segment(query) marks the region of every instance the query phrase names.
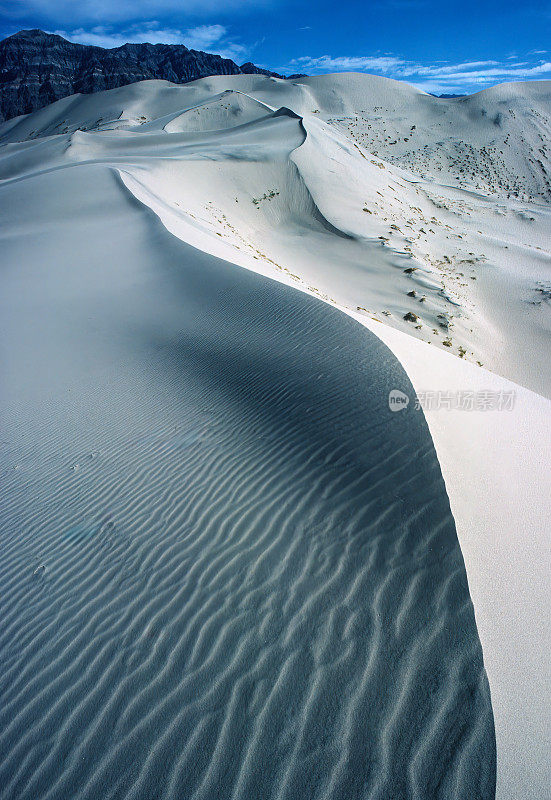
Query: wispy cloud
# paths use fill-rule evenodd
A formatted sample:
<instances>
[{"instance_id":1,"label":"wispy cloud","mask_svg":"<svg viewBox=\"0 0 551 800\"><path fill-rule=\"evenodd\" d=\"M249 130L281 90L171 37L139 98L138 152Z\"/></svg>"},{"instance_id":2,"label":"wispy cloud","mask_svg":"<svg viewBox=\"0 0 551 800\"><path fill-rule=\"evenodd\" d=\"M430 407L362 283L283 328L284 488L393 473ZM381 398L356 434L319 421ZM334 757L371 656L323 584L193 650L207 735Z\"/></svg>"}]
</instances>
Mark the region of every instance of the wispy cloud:
<instances>
[{"instance_id":1,"label":"wispy cloud","mask_svg":"<svg viewBox=\"0 0 551 800\"><path fill-rule=\"evenodd\" d=\"M141 28L133 28L120 32L114 32L110 27L102 26L95 26L90 29L80 28L72 30L62 30L58 29L52 32L62 36L72 42L88 45L93 45L106 48L113 48L118 47L129 42L142 43L148 42L154 44L158 43L173 44L182 44L186 35L185 31L173 29L149 27Z\"/></svg>"},{"instance_id":2,"label":"wispy cloud","mask_svg":"<svg viewBox=\"0 0 551 800\"><path fill-rule=\"evenodd\" d=\"M405 68L401 77L408 80L426 91L437 93L456 93L484 88L490 85L506 82L545 79L551 79L551 62L542 62L536 65L525 64L513 67L503 66L499 64L480 69L468 69L459 64L455 68L444 71L440 68L425 67L416 69Z\"/></svg>"},{"instance_id":3,"label":"wispy cloud","mask_svg":"<svg viewBox=\"0 0 551 800\"><path fill-rule=\"evenodd\" d=\"M319 57L304 56L293 60L289 63L289 69L296 71L297 68L317 72L348 71L378 71L387 72L393 69L396 69L405 62L397 58L384 56L378 57L361 57L348 56L334 57L326 55Z\"/></svg>"},{"instance_id":4,"label":"wispy cloud","mask_svg":"<svg viewBox=\"0 0 551 800\"><path fill-rule=\"evenodd\" d=\"M153 21L144 25L135 25L121 31L115 31L112 26L94 26L90 29L80 28L72 30L55 30L54 32L73 42L107 48L115 48L127 43L176 44L182 44L191 49L213 51L227 58L239 61L247 57L251 48L232 39L226 27L220 24L202 25L182 30L181 29L161 27Z\"/></svg>"},{"instance_id":5,"label":"wispy cloud","mask_svg":"<svg viewBox=\"0 0 551 800\"><path fill-rule=\"evenodd\" d=\"M380 74L384 76L407 81L426 91L438 93L458 93L462 91L506 81L519 81L532 79L551 78L551 62L540 59L535 63L530 59L514 63L489 60L466 61L455 63L440 62L435 64L422 64L389 54L383 55L351 56L304 56L294 59L277 70L292 72L302 71L312 74L335 72L357 71Z\"/></svg>"},{"instance_id":6,"label":"wispy cloud","mask_svg":"<svg viewBox=\"0 0 551 800\"><path fill-rule=\"evenodd\" d=\"M217 24L211 25L201 25L190 29L186 32L188 47L201 50L207 49L223 39L227 33L227 29L223 25Z\"/></svg>"}]
</instances>

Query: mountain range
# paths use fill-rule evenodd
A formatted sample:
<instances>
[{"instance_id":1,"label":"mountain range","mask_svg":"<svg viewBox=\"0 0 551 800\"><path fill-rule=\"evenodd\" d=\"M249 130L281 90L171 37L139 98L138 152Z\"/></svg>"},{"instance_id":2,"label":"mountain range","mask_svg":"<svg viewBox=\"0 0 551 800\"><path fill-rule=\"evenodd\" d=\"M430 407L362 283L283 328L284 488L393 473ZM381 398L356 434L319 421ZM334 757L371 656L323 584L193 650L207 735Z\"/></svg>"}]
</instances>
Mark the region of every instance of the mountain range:
<instances>
[{"instance_id":1,"label":"mountain range","mask_svg":"<svg viewBox=\"0 0 551 800\"><path fill-rule=\"evenodd\" d=\"M163 79L179 84L214 75L260 74L280 78L285 77L246 62L240 66L230 59L213 54L191 49L182 44L175 45L142 43L125 45L111 49L73 43L56 34L47 33L39 29L21 31L0 42L0 122L20 115L30 113L64 97L77 93L86 94L122 86L146 79Z\"/></svg>"}]
</instances>

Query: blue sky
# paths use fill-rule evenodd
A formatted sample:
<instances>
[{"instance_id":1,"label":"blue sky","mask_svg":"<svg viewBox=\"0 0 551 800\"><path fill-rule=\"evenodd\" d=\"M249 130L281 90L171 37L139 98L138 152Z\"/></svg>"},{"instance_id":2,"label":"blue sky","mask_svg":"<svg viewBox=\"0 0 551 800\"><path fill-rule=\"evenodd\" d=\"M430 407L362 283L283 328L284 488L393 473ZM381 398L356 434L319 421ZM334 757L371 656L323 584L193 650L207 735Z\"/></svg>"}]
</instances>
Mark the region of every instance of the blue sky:
<instances>
[{"instance_id":1,"label":"blue sky","mask_svg":"<svg viewBox=\"0 0 551 800\"><path fill-rule=\"evenodd\" d=\"M39 27L77 42L113 48L128 41L179 43L227 56L239 63L249 60L282 73L303 72L311 75L339 71L363 71L404 80L430 92L468 93L505 81L551 79L551 0L461 0L340 0L317 0L316 4L289 0L106 0L0 0L0 33L3 37L23 28Z\"/></svg>"}]
</instances>

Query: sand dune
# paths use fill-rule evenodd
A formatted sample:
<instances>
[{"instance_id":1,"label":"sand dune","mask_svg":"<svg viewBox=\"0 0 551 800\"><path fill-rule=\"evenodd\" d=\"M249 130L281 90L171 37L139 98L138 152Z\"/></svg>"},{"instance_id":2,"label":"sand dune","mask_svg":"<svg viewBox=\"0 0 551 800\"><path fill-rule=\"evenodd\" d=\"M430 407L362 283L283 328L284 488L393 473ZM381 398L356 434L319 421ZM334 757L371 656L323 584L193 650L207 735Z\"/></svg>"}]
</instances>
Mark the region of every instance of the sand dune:
<instances>
[{"instance_id":1,"label":"sand dune","mask_svg":"<svg viewBox=\"0 0 551 800\"><path fill-rule=\"evenodd\" d=\"M134 205L106 168L86 166L42 175L9 188L13 234L3 242L7 285L2 312L4 359L4 470L2 602L3 701L1 782L7 797L146 796L247 797L449 796L490 797L494 778L492 715L465 572L435 452L421 412L390 416L386 399L392 386L411 392L409 380L391 353L372 335L328 306L248 272L235 270L172 239L148 213ZM17 227L22 207L33 224Z\"/></svg>"},{"instance_id":2,"label":"sand dune","mask_svg":"<svg viewBox=\"0 0 551 800\"><path fill-rule=\"evenodd\" d=\"M94 95L69 98L0 126L0 202L2 206L2 427L3 469L0 646L3 664L0 781L8 798L65 797L492 798L496 779L494 716L496 721L498 798L540 798L545 784L546 632L521 658L527 632L542 631L548 591L540 576L550 515L545 476L541 481L541 507L534 513L533 474L545 468L550 406L551 382L548 366L550 257L546 150L534 167L534 149L549 132L548 85L502 86L460 101L438 101L406 85L369 76L341 75L292 82L256 76L218 76L181 87L153 80ZM502 390L505 385L523 400L510 416L424 414L414 408L414 394L428 388ZM390 413L388 394L393 388L412 398L406 412ZM517 615L504 575L522 592L524 613ZM517 529L524 524L534 545L523 548ZM522 675L531 674L533 701L528 701ZM464 158L476 167L474 177L460 172ZM458 140L474 149L457 156ZM520 500L511 505L511 480ZM498 525L507 547L492 535Z\"/></svg>"},{"instance_id":3,"label":"sand dune","mask_svg":"<svg viewBox=\"0 0 551 800\"><path fill-rule=\"evenodd\" d=\"M495 88L461 101L434 99L403 84L367 76L344 75L295 83L254 76L215 77L182 86L150 81L96 95L72 97L0 128L0 141L8 142L0 162L0 175L5 179L77 161L97 160L117 166L141 186L171 232L211 254L295 284L354 312L361 312L550 397L548 349L551 326L548 297L551 290L549 228L551 220L543 175L551 174L544 147L551 125L543 110L548 107L548 83ZM465 155L476 178L468 181L457 161L454 175L436 168L439 155L459 142L476 150ZM434 173L425 175L406 130L386 130L390 119L418 129ZM485 162L497 174L514 173L526 189L525 193L505 192L495 181L482 183ZM347 127L335 110L349 115L362 104L369 109L355 111L355 128ZM502 154L496 149L498 134L510 142ZM535 165L538 158L537 174L527 173L519 159ZM503 118L498 126L491 121L500 113ZM512 112L502 116L508 102Z\"/></svg>"}]
</instances>

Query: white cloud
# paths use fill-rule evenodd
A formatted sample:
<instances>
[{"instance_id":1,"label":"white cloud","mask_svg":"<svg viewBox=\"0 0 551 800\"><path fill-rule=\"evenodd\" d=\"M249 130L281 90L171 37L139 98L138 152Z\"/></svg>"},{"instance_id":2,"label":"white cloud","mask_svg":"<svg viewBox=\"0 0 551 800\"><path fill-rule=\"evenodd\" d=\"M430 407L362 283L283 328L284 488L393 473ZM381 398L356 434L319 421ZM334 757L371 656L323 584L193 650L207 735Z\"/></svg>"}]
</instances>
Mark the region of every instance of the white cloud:
<instances>
[{"instance_id":1,"label":"white cloud","mask_svg":"<svg viewBox=\"0 0 551 800\"><path fill-rule=\"evenodd\" d=\"M494 61L474 61L470 62L464 62L457 64L445 64L441 66L434 65L430 66L424 66L403 62L401 69L403 75L413 74L435 76L441 76L452 75L460 71L468 71L484 67L486 68L498 66L500 62Z\"/></svg>"},{"instance_id":2,"label":"white cloud","mask_svg":"<svg viewBox=\"0 0 551 800\"><path fill-rule=\"evenodd\" d=\"M114 48L129 43L143 43L186 44L185 38L186 32L174 29L162 29L149 27L120 32L114 32L110 29L102 26L96 26L88 30L81 28L69 31L63 30L57 30L53 32L73 42L86 45L93 45L105 48Z\"/></svg>"},{"instance_id":3,"label":"white cloud","mask_svg":"<svg viewBox=\"0 0 551 800\"><path fill-rule=\"evenodd\" d=\"M442 62L430 65L421 64L389 54L368 56L342 56L334 57L327 55L317 57L305 56L292 60L289 64L277 68L277 71L289 72L302 71L313 73L356 71L377 73L400 80L407 80L425 91L437 93L461 93L470 87L480 87L501 82L545 78L551 78L551 62L541 60L535 64L528 61L519 61L513 64L509 62L501 63L496 60L467 61L456 63Z\"/></svg>"},{"instance_id":4,"label":"white cloud","mask_svg":"<svg viewBox=\"0 0 551 800\"><path fill-rule=\"evenodd\" d=\"M326 55L318 57L314 57L306 56L295 59L290 62L288 69L309 69L317 72L346 71L368 71L370 70L387 72L400 66L406 62L398 58L385 56L377 57L353 57L349 56L333 57Z\"/></svg>"},{"instance_id":5,"label":"white cloud","mask_svg":"<svg viewBox=\"0 0 551 800\"><path fill-rule=\"evenodd\" d=\"M433 69L429 67L415 68L408 67L403 70L402 75L424 75L432 77L444 77L446 81L457 82L471 81L476 82L488 82L497 79L522 79L539 78L543 75L551 75L551 62L544 62L534 66L524 65L518 68L511 68L498 66L491 68L479 70L464 70L460 64L455 69L444 72L440 68Z\"/></svg>"},{"instance_id":6,"label":"white cloud","mask_svg":"<svg viewBox=\"0 0 551 800\"><path fill-rule=\"evenodd\" d=\"M217 24L198 26L184 30L158 27L158 23L151 22L141 26L136 25L121 32L115 32L111 26L95 26L89 29L80 28L68 31L58 29L53 32L73 42L88 45L93 45L105 48L117 48L127 43L176 44L183 44L190 49L202 50L215 53L241 63L248 57L251 48L234 41L228 37L227 29L223 25Z\"/></svg>"},{"instance_id":7,"label":"white cloud","mask_svg":"<svg viewBox=\"0 0 551 800\"><path fill-rule=\"evenodd\" d=\"M109 34L100 29L93 29L88 32L81 28L72 31L56 30L51 32L56 34L72 42L80 44L91 45L107 48L113 48L118 47L124 44L128 41L127 37L115 34Z\"/></svg>"},{"instance_id":8,"label":"white cloud","mask_svg":"<svg viewBox=\"0 0 551 800\"><path fill-rule=\"evenodd\" d=\"M186 38L185 43L187 47L200 50L206 50L225 36L226 32L226 28L218 23L211 25L201 25L191 29L186 32Z\"/></svg>"},{"instance_id":9,"label":"white cloud","mask_svg":"<svg viewBox=\"0 0 551 800\"><path fill-rule=\"evenodd\" d=\"M252 48L236 43L229 43L219 47L217 47L212 51L224 58L231 59L239 65L249 60Z\"/></svg>"}]
</instances>

